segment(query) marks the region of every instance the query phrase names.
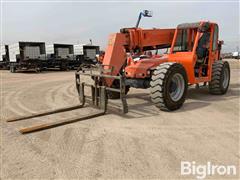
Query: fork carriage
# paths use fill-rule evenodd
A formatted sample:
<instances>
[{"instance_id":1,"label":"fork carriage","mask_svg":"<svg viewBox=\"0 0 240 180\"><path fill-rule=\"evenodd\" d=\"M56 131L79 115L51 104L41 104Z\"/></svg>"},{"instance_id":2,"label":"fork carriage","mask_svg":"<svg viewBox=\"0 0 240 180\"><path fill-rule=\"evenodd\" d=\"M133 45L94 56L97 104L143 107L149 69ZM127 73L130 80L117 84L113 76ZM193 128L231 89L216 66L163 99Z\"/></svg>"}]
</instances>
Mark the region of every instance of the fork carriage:
<instances>
[{"instance_id":1,"label":"fork carriage","mask_svg":"<svg viewBox=\"0 0 240 180\"><path fill-rule=\"evenodd\" d=\"M105 65L96 64L98 65L91 65L91 67L80 67L75 74L76 80L76 86L79 96L80 103L84 103L86 98L90 99L92 101L92 105L101 109L107 110L108 94L110 92L120 93L120 98L122 105L122 110L123 114L128 112L128 107L126 99L126 93L125 76L120 74L121 75L112 75L113 70L114 68L112 67L107 69L106 70ZM119 81L119 87L110 87L106 86L105 81L106 79ZM88 77L89 77L93 80L93 84L87 83L81 80L83 76ZM87 97L84 92L85 92L85 87L90 87L91 91L91 97Z\"/></svg>"}]
</instances>

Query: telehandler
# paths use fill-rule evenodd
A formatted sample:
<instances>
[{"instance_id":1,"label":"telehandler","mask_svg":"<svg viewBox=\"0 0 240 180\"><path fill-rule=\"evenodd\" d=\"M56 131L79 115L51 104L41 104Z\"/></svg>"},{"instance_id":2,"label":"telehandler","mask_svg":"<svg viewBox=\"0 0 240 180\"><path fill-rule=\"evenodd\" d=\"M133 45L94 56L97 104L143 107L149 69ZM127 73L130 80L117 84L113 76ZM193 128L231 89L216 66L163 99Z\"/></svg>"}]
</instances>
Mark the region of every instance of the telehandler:
<instances>
[{"instance_id":1,"label":"telehandler","mask_svg":"<svg viewBox=\"0 0 240 180\"><path fill-rule=\"evenodd\" d=\"M112 34L109 39L108 46L101 66L102 72L98 75L99 79L97 81L98 86L106 86L107 92L109 98L121 98L124 112L127 112L126 102L125 97L130 87L139 88L150 89L150 96L153 103L161 110L168 111L179 109L184 103L188 87L190 85L202 83L209 85L209 92L212 94L225 94L228 89L230 78L230 72L229 63L220 60L220 56L221 46L223 42L218 40L218 26L216 23L205 21L194 23L186 23L178 25L176 29L153 29L127 28L121 29L119 33ZM143 55L146 51L162 49L163 48L170 48L170 52L162 56L154 55ZM77 87L80 85L79 76L87 73L85 71L76 73ZM137 54L138 60L134 58ZM95 76L90 73L87 75Z\"/></svg>"},{"instance_id":2,"label":"telehandler","mask_svg":"<svg viewBox=\"0 0 240 180\"><path fill-rule=\"evenodd\" d=\"M36 117L62 112L79 108L84 106L86 99L90 99L85 94L85 87L91 87L91 93L90 100L92 105L99 108L101 112L83 117L59 121L26 128L20 130L21 133L27 133L57 126L102 115L107 111L107 105L108 99L120 99L122 103L122 109L123 113L128 113L128 108L126 98L129 88L149 88L151 100L160 110L167 111L171 111L179 109L184 103L187 92L188 86L201 83L208 84L210 93L218 95L225 94L228 89L230 78L230 70L228 62L220 60L220 55L221 47L223 42L218 40L218 25L212 22L204 21L193 23L186 23L178 25L176 29L142 29L138 27L141 16L151 17L151 13L146 10L140 14L136 27L121 29L119 33L111 34L109 39L107 48L102 63L91 67L80 67L75 74L77 91L79 95L80 105L32 115L25 117L16 118L8 121L11 122ZM168 53L159 55L158 53L153 54L152 50L157 52L162 49L169 49ZM89 83L83 76L89 76L93 81L93 83Z\"/></svg>"}]
</instances>

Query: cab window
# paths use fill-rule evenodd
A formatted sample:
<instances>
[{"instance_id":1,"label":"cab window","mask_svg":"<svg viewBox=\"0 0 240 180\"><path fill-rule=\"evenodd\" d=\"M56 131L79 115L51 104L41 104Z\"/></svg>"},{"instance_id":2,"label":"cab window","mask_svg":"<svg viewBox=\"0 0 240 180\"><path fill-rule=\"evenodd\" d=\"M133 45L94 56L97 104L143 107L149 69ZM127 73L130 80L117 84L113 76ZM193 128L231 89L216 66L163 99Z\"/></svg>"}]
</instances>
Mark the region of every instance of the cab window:
<instances>
[{"instance_id":1,"label":"cab window","mask_svg":"<svg viewBox=\"0 0 240 180\"><path fill-rule=\"evenodd\" d=\"M174 46L174 50L172 51L177 52L187 51L187 29L179 29L177 32L177 36L176 41Z\"/></svg>"},{"instance_id":2,"label":"cab window","mask_svg":"<svg viewBox=\"0 0 240 180\"><path fill-rule=\"evenodd\" d=\"M212 50L215 51L217 50L218 40L218 27L216 24L214 27L213 39L212 44L213 42L212 46Z\"/></svg>"},{"instance_id":3,"label":"cab window","mask_svg":"<svg viewBox=\"0 0 240 180\"><path fill-rule=\"evenodd\" d=\"M178 29L177 31L177 35L173 50L173 52L190 52L192 51L195 39L195 37L197 29L192 28L190 29Z\"/></svg>"}]
</instances>

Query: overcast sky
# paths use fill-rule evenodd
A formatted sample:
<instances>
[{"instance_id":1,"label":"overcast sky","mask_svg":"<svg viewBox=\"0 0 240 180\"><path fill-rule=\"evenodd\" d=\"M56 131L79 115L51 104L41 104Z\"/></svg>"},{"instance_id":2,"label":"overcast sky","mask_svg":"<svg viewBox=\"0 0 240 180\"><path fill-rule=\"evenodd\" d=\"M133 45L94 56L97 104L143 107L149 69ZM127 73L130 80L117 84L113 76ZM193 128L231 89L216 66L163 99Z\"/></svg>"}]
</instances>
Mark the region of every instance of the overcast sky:
<instances>
[{"instance_id":1,"label":"overcast sky","mask_svg":"<svg viewBox=\"0 0 240 180\"><path fill-rule=\"evenodd\" d=\"M93 3L73 2L11 2L4 1L1 8L2 14L2 31L3 43L8 44L22 40L25 41L43 41L47 43L59 42L60 43L88 43L90 38L92 39L94 44L99 44L103 50L106 46L109 33L119 32L119 29L125 27L131 27L135 25L139 12L144 9L148 9L153 11L153 18L143 18L140 26L144 28L165 28L176 27L177 24L185 22L193 22L201 20L210 20L218 23L220 28L220 38L225 41L225 50L235 50L239 42L239 2L177 2L120 2L91 2Z\"/></svg>"}]
</instances>

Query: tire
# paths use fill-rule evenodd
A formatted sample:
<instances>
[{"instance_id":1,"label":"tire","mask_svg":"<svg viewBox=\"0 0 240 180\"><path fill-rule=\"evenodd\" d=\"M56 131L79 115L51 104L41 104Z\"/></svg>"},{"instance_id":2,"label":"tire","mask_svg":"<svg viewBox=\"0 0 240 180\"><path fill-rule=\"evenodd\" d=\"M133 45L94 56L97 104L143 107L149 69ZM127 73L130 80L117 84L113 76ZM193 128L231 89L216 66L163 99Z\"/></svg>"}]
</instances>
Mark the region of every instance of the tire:
<instances>
[{"instance_id":1,"label":"tire","mask_svg":"<svg viewBox=\"0 0 240 180\"><path fill-rule=\"evenodd\" d=\"M230 80L230 67L228 62L226 61L222 61L218 60L220 61L215 61L212 66L212 77L210 82L209 83L209 92L212 94L217 95L221 95L226 93L228 89Z\"/></svg>"},{"instance_id":2,"label":"tire","mask_svg":"<svg viewBox=\"0 0 240 180\"><path fill-rule=\"evenodd\" d=\"M41 68L36 68L35 71L36 73L40 73L41 72Z\"/></svg>"},{"instance_id":3,"label":"tire","mask_svg":"<svg viewBox=\"0 0 240 180\"><path fill-rule=\"evenodd\" d=\"M10 66L10 71L11 73L15 73L16 71L16 70L15 66Z\"/></svg>"},{"instance_id":4,"label":"tire","mask_svg":"<svg viewBox=\"0 0 240 180\"><path fill-rule=\"evenodd\" d=\"M169 63L161 63L153 73L150 84L150 94L152 102L161 110L166 111L171 111L179 109L183 104L184 103L187 92L188 85L188 81L186 72L184 68L181 64L172 62L167 62Z\"/></svg>"},{"instance_id":5,"label":"tire","mask_svg":"<svg viewBox=\"0 0 240 180\"><path fill-rule=\"evenodd\" d=\"M108 91L107 95L108 93L108 98L111 99L119 99L120 97L120 93L119 92L109 91ZM128 91L129 93L130 88L131 87L127 86L125 88L125 93L127 96Z\"/></svg>"}]
</instances>

